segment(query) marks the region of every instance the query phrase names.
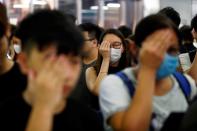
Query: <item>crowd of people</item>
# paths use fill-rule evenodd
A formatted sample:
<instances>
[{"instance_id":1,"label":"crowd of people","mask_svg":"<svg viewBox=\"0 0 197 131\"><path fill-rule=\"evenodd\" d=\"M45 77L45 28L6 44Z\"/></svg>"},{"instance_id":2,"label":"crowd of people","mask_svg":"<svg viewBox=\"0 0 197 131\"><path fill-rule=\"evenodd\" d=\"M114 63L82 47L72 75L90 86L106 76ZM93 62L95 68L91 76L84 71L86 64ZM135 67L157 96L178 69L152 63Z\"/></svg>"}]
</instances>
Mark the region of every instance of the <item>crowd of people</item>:
<instances>
[{"instance_id":1,"label":"crowd of people","mask_svg":"<svg viewBox=\"0 0 197 131\"><path fill-rule=\"evenodd\" d=\"M72 17L57 10L42 9L28 15L16 26L10 24L7 15L6 7L0 3L0 110L0 130L3 131L197 131L197 23L197 14L192 18L191 25L184 25L180 27L181 17L179 13L171 7L167 7L142 19L137 25L134 32L131 28L125 26L121 26L117 28L106 29L95 24L91 23L83 23L77 26Z\"/></svg>"}]
</instances>

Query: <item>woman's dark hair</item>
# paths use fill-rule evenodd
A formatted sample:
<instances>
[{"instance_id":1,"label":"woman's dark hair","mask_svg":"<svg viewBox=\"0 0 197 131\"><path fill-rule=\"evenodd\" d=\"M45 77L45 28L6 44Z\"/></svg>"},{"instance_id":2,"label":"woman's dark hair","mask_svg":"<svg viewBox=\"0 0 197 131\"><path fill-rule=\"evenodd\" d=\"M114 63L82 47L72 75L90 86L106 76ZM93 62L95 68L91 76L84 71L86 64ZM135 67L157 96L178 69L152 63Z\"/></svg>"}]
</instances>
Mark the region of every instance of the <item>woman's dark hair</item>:
<instances>
[{"instance_id":1,"label":"woman's dark hair","mask_svg":"<svg viewBox=\"0 0 197 131\"><path fill-rule=\"evenodd\" d=\"M185 42L189 42L193 43L193 39L192 32L191 34L192 28L190 26L186 25L183 26L179 29L180 33L180 35L183 41Z\"/></svg>"},{"instance_id":2,"label":"woman's dark hair","mask_svg":"<svg viewBox=\"0 0 197 131\"><path fill-rule=\"evenodd\" d=\"M180 45L181 43L181 39L179 31L177 27L170 19L165 16L161 14L153 14L155 15L151 15L146 17L140 21L136 28L135 33L135 43L140 47L142 46L142 42L150 35L156 31L159 30L169 28L173 30L176 34L178 38L179 42Z\"/></svg>"},{"instance_id":3,"label":"woman's dark hair","mask_svg":"<svg viewBox=\"0 0 197 131\"><path fill-rule=\"evenodd\" d=\"M119 65L118 65L121 69L125 69L124 68L129 66L130 65L130 61L127 57L127 52L128 54L126 47L127 49L126 44L124 38L124 37L121 32L116 29L107 29L101 36L99 42L100 45L102 43L105 36L109 34L115 35L116 36L120 38L124 48L124 52L123 52L121 57L120 60ZM96 64L94 67L96 71L97 75L98 75L100 70L103 59L100 53L98 56L98 58Z\"/></svg>"}]
</instances>

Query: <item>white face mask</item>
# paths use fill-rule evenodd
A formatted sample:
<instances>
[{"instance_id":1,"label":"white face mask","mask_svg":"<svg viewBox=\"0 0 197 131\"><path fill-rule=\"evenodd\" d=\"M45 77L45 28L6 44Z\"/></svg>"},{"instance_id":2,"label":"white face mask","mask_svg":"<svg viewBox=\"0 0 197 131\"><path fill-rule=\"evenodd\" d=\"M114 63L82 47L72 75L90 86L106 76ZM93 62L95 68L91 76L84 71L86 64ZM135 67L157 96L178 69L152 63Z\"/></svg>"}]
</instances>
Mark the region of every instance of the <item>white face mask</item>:
<instances>
[{"instance_id":1,"label":"white face mask","mask_svg":"<svg viewBox=\"0 0 197 131\"><path fill-rule=\"evenodd\" d=\"M21 46L18 44L14 44L14 49L17 54L19 54L21 51Z\"/></svg>"},{"instance_id":2,"label":"white face mask","mask_svg":"<svg viewBox=\"0 0 197 131\"><path fill-rule=\"evenodd\" d=\"M121 57L122 53L121 54L121 49L117 49L111 48L111 50L110 54L111 52L110 57L110 63L113 64L119 61Z\"/></svg>"}]
</instances>

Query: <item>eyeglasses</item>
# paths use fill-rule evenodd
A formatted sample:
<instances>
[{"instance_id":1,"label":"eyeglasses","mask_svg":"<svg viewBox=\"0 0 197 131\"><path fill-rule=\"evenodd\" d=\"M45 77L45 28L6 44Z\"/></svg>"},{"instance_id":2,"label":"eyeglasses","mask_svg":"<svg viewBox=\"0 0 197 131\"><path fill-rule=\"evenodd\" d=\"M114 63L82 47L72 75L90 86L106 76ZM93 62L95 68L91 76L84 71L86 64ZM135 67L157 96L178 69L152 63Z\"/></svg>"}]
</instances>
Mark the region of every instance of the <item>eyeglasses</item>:
<instances>
[{"instance_id":1,"label":"eyeglasses","mask_svg":"<svg viewBox=\"0 0 197 131\"><path fill-rule=\"evenodd\" d=\"M112 48L119 49L121 48L122 43L120 42L112 42L110 47Z\"/></svg>"}]
</instances>

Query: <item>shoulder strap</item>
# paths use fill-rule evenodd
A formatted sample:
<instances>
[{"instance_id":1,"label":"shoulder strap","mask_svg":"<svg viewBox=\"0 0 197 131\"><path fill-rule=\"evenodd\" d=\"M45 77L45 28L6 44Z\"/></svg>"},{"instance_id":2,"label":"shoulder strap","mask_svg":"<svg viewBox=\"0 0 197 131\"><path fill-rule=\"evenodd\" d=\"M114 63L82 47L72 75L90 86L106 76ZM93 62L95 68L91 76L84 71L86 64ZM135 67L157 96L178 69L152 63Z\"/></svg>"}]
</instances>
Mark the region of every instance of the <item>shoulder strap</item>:
<instances>
[{"instance_id":1,"label":"shoulder strap","mask_svg":"<svg viewBox=\"0 0 197 131\"><path fill-rule=\"evenodd\" d=\"M127 87L129 91L131 97L133 97L134 93L135 93L135 89L132 82L124 72L121 71L115 74L120 77L123 81L124 83Z\"/></svg>"},{"instance_id":2,"label":"shoulder strap","mask_svg":"<svg viewBox=\"0 0 197 131\"><path fill-rule=\"evenodd\" d=\"M182 74L178 72L176 72L173 74L179 84L179 85L183 92L185 96L187 101L189 102L191 93L191 86L189 82L186 77Z\"/></svg>"}]
</instances>

